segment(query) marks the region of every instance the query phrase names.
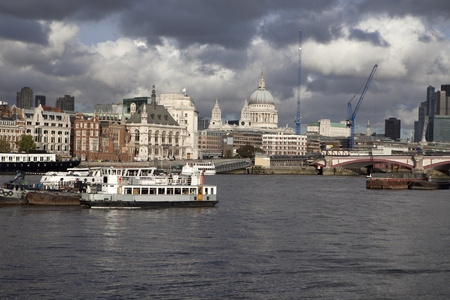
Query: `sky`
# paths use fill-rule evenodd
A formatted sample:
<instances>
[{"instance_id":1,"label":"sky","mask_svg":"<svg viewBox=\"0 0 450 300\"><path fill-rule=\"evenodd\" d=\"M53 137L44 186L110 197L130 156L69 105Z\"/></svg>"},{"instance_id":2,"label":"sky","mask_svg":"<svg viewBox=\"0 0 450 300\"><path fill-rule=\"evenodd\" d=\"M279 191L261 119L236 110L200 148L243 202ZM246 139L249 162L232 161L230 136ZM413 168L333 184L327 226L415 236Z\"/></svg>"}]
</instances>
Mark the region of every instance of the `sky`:
<instances>
[{"instance_id":1,"label":"sky","mask_svg":"<svg viewBox=\"0 0 450 300\"><path fill-rule=\"evenodd\" d=\"M65 95L75 96L75 109L80 112L92 112L95 104L120 103L125 98L151 95L152 85L156 85L156 93L181 93L184 88L193 99L200 116L209 118L217 97L223 119L238 120L244 103L258 87L260 75L263 70L267 90L273 95L279 115L279 126L295 128L298 84L299 31L302 31L300 107L303 133L308 123L324 119L339 123L348 117L347 103L351 100L354 109L374 64L378 67L356 116L356 132L365 132L369 120L372 132L384 134L384 119L395 117L401 120L402 139L410 136L420 103L426 100L426 89L430 84L438 90L442 84L450 84L450 0L376 0L231 0L225 1L197 0L46 0L21 0L0 2L0 100L16 105L16 93L24 86L32 87L34 94L47 96L47 105L55 106L56 99Z\"/></svg>"}]
</instances>

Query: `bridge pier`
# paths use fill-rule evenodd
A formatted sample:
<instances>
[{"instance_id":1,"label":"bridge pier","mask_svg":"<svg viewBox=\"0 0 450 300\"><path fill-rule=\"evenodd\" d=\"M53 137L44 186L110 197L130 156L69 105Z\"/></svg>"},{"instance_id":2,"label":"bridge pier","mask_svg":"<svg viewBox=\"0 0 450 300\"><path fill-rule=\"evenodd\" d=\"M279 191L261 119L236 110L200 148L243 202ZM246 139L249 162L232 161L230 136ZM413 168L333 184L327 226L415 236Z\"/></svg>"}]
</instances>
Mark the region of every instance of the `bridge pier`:
<instances>
[{"instance_id":1,"label":"bridge pier","mask_svg":"<svg viewBox=\"0 0 450 300\"><path fill-rule=\"evenodd\" d=\"M333 157L331 156L326 156L324 157L325 161L325 166L322 171L322 175L335 175L335 168L333 167L332 160Z\"/></svg>"},{"instance_id":2,"label":"bridge pier","mask_svg":"<svg viewBox=\"0 0 450 300\"><path fill-rule=\"evenodd\" d=\"M423 155L419 154L417 154L413 156L414 166L413 170L412 168L412 173L416 174L420 174L426 172L424 171L423 160Z\"/></svg>"}]
</instances>

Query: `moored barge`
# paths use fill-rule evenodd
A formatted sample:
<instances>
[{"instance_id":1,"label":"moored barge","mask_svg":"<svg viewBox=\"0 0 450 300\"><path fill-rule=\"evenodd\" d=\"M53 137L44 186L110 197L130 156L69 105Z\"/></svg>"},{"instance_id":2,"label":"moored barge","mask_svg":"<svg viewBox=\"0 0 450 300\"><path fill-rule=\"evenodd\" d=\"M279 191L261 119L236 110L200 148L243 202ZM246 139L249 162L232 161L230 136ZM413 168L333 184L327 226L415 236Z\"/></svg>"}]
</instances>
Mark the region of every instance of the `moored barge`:
<instances>
[{"instance_id":1,"label":"moored barge","mask_svg":"<svg viewBox=\"0 0 450 300\"><path fill-rule=\"evenodd\" d=\"M397 173L374 173L366 180L366 189L389 189L393 190L404 189L420 189L425 190L444 189L448 189L450 186L450 181L435 181L429 180L425 174Z\"/></svg>"}]
</instances>

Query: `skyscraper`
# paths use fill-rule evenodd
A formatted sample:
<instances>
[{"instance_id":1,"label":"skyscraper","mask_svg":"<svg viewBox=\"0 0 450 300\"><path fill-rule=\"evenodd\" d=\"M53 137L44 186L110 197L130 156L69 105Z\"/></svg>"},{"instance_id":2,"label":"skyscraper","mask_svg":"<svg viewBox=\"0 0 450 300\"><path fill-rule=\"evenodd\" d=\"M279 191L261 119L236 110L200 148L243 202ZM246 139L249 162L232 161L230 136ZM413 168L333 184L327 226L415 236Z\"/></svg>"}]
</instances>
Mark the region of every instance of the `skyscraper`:
<instances>
[{"instance_id":1,"label":"skyscraper","mask_svg":"<svg viewBox=\"0 0 450 300\"><path fill-rule=\"evenodd\" d=\"M63 97L61 97L57 99L56 103L56 107L59 108L63 111L74 111L74 97L69 96L71 95L66 95Z\"/></svg>"},{"instance_id":2,"label":"skyscraper","mask_svg":"<svg viewBox=\"0 0 450 300\"><path fill-rule=\"evenodd\" d=\"M400 139L400 137L401 121L396 118L391 117L391 118L385 120L385 136L395 141Z\"/></svg>"},{"instance_id":3,"label":"skyscraper","mask_svg":"<svg viewBox=\"0 0 450 300\"><path fill-rule=\"evenodd\" d=\"M38 107L39 105L46 106L46 96L42 95L36 95L35 98L35 107Z\"/></svg>"},{"instance_id":4,"label":"skyscraper","mask_svg":"<svg viewBox=\"0 0 450 300\"><path fill-rule=\"evenodd\" d=\"M33 91L31 88L27 87L23 87L20 92L17 92L16 105L19 108L29 109L33 108Z\"/></svg>"}]
</instances>

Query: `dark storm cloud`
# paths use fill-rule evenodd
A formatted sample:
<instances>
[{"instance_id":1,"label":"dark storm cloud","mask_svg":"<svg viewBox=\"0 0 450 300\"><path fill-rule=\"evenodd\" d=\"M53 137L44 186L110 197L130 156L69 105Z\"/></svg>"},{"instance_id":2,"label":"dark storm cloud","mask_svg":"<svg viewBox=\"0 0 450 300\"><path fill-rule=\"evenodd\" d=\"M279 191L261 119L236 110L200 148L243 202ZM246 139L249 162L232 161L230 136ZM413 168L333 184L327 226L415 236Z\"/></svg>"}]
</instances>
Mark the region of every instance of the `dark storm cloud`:
<instances>
[{"instance_id":1,"label":"dark storm cloud","mask_svg":"<svg viewBox=\"0 0 450 300\"><path fill-rule=\"evenodd\" d=\"M256 32L255 22L265 13L257 1L198 1L171 1L141 2L123 14L120 23L122 31L127 35L146 38L151 43L160 43L159 37L165 37L171 39L175 39L181 48L185 48L193 44L207 44L220 45L227 48L246 48Z\"/></svg>"},{"instance_id":2,"label":"dark storm cloud","mask_svg":"<svg viewBox=\"0 0 450 300\"><path fill-rule=\"evenodd\" d=\"M387 42L381 37L379 32L368 32L358 29L353 28L350 31L349 39L353 40L366 41L371 43L376 46L380 46L385 47L389 46L389 43Z\"/></svg>"},{"instance_id":3,"label":"dark storm cloud","mask_svg":"<svg viewBox=\"0 0 450 300\"><path fill-rule=\"evenodd\" d=\"M402 0L398 1L386 0L371 1L367 0L365 1L360 1L356 6L361 13L366 13L370 14L377 13L381 13L393 16L403 16L407 15L422 16L429 18L442 17L449 19L450 15L450 1L446 0L430 0L426 1L414 0Z\"/></svg>"},{"instance_id":4,"label":"dark storm cloud","mask_svg":"<svg viewBox=\"0 0 450 300\"><path fill-rule=\"evenodd\" d=\"M72 18L82 20L98 21L98 20L107 16L112 13L125 9L135 1L121 0L75 0L77 1L69 0L22 0L18 1L0 1L0 12L5 15L13 16L19 18L30 20L60 20Z\"/></svg>"},{"instance_id":5,"label":"dark storm cloud","mask_svg":"<svg viewBox=\"0 0 450 300\"><path fill-rule=\"evenodd\" d=\"M18 18L0 14L0 38L11 40L24 42L28 43L43 44L47 43L48 28L40 23L36 21L23 20Z\"/></svg>"}]
</instances>

